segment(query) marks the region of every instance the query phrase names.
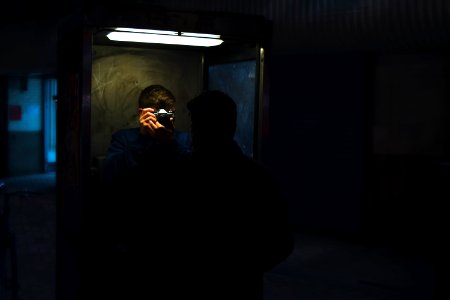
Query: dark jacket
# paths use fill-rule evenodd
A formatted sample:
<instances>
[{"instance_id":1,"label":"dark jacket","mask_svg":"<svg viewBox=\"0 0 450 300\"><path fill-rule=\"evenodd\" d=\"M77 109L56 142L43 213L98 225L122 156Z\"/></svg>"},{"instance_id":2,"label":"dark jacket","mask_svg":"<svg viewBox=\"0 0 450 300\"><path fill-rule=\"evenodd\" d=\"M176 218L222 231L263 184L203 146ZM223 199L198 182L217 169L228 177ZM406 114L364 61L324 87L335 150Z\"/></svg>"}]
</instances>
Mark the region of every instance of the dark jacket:
<instances>
[{"instance_id":1,"label":"dark jacket","mask_svg":"<svg viewBox=\"0 0 450 300\"><path fill-rule=\"evenodd\" d=\"M149 136L144 136L139 133L139 128L128 128L119 130L112 135L111 142L107 150L107 154L103 177L106 183L110 185L120 184L121 179L128 181L137 175L141 175L149 169L153 170L157 168L163 172L165 165L169 166L175 164L187 154L190 152L190 137L189 133L185 132L176 131L174 140L170 143L166 144L158 144L155 139Z\"/></svg>"},{"instance_id":2,"label":"dark jacket","mask_svg":"<svg viewBox=\"0 0 450 300\"><path fill-rule=\"evenodd\" d=\"M238 145L233 141L232 143L216 145L194 151L186 166L187 173L184 190L189 196L183 211L188 218L180 229L181 244L190 246L184 252L185 259L184 268L196 274L194 278L199 284L188 284L196 289L195 298L200 299L263 299L263 275L289 256L293 249L293 237L288 223L286 202L282 196L276 181L266 167L242 153Z\"/></svg>"}]
</instances>

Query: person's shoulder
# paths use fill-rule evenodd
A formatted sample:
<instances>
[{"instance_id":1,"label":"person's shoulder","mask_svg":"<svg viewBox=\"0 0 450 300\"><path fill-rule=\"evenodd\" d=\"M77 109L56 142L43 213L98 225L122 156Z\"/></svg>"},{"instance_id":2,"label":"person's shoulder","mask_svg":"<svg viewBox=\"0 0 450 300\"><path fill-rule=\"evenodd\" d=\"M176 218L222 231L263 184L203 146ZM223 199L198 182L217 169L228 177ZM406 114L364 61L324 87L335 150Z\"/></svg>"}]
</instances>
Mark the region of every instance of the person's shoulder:
<instances>
[{"instance_id":1,"label":"person's shoulder","mask_svg":"<svg viewBox=\"0 0 450 300\"><path fill-rule=\"evenodd\" d=\"M234 162L235 167L243 172L247 173L249 172L254 174L265 175L263 176L269 175L269 171L266 165L252 157L242 153Z\"/></svg>"},{"instance_id":2,"label":"person's shoulder","mask_svg":"<svg viewBox=\"0 0 450 300\"><path fill-rule=\"evenodd\" d=\"M187 154L191 152L192 141L191 137L190 132L182 131L175 130L175 141L178 148L183 154Z\"/></svg>"},{"instance_id":3,"label":"person's shoulder","mask_svg":"<svg viewBox=\"0 0 450 300\"><path fill-rule=\"evenodd\" d=\"M263 163L263 162L252 157L246 156L245 160L246 160L249 167L253 170L254 176L261 178L259 179L265 178L265 180L267 180L271 181L275 180L275 177L273 173L267 164Z\"/></svg>"},{"instance_id":4,"label":"person's shoulder","mask_svg":"<svg viewBox=\"0 0 450 300\"><path fill-rule=\"evenodd\" d=\"M242 161L247 164L256 169L262 169L260 170L266 169L266 168L265 164L264 164L260 161L248 155L242 153L241 158Z\"/></svg>"},{"instance_id":5,"label":"person's shoulder","mask_svg":"<svg viewBox=\"0 0 450 300\"><path fill-rule=\"evenodd\" d=\"M186 146L190 146L192 141L190 132L186 131L175 130L175 139L181 144Z\"/></svg>"},{"instance_id":6,"label":"person's shoulder","mask_svg":"<svg viewBox=\"0 0 450 300\"><path fill-rule=\"evenodd\" d=\"M116 131L112 134L113 137L118 138L128 138L138 137L139 135L139 128L123 128Z\"/></svg>"},{"instance_id":7,"label":"person's shoulder","mask_svg":"<svg viewBox=\"0 0 450 300\"><path fill-rule=\"evenodd\" d=\"M123 128L119 129L112 134L116 135L132 135L139 134L139 127L133 127L129 128Z\"/></svg>"},{"instance_id":8,"label":"person's shoulder","mask_svg":"<svg viewBox=\"0 0 450 300\"><path fill-rule=\"evenodd\" d=\"M186 131L182 131L182 130L175 129L175 131L174 132L176 137L178 137L183 138L188 137L190 136L190 132Z\"/></svg>"}]
</instances>

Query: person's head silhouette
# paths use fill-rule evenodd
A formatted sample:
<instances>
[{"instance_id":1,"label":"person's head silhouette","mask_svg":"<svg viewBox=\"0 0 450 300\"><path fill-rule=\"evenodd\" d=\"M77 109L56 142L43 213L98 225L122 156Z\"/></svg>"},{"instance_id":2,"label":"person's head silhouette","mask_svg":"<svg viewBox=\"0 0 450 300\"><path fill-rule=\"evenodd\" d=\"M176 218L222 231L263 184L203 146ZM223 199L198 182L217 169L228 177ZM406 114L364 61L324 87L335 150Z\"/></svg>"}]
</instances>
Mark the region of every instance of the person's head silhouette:
<instances>
[{"instance_id":1,"label":"person's head silhouette","mask_svg":"<svg viewBox=\"0 0 450 300\"><path fill-rule=\"evenodd\" d=\"M187 103L187 107L190 113L191 119L191 129L193 145L196 148L210 145L225 144L233 141L236 129L237 113L237 109L236 104L232 98L225 93L217 90L213 90L211 91L204 91L198 96L194 98Z\"/></svg>"}]
</instances>

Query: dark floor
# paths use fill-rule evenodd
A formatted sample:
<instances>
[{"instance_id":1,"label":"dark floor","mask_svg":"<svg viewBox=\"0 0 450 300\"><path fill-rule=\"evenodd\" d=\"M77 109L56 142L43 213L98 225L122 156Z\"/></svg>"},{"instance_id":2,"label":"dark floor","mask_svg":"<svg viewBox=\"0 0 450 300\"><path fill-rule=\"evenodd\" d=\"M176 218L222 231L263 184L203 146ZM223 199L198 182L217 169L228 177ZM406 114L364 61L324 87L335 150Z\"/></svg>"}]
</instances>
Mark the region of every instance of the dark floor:
<instances>
[{"instance_id":1,"label":"dark floor","mask_svg":"<svg viewBox=\"0 0 450 300\"><path fill-rule=\"evenodd\" d=\"M289 258L269 273L265 274L265 300L318 300L325 299L329 300L340 299L403 300L432 300L435 280L432 264L424 257L373 244L369 246L338 238L312 234L296 233L296 248ZM1 180L8 185L3 191L0 207L4 213L5 193L9 195L10 212L9 217L9 227L15 239L6 252L0 250L0 272L7 273L7 282L0 282L0 299L41 300L55 300L55 236L56 218L55 173L17 177ZM15 251L17 266L17 293L15 299L11 287L12 279L11 250Z\"/></svg>"},{"instance_id":2,"label":"dark floor","mask_svg":"<svg viewBox=\"0 0 450 300\"><path fill-rule=\"evenodd\" d=\"M394 300L407 299L412 300L419 299L428 300L433 299L433 267L424 257L411 255L402 255L393 250L381 247L359 245L351 242L333 238L302 234L297 234L295 251L287 260L266 276L266 300L315 299L313 300L338 299L348 300L357 299L390 299Z\"/></svg>"},{"instance_id":3,"label":"dark floor","mask_svg":"<svg viewBox=\"0 0 450 300\"><path fill-rule=\"evenodd\" d=\"M55 246L56 216L55 173L40 174L0 179L6 185L0 194L0 219L5 219L5 209L9 203L9 214L6 225L13 239L0 245L0 266L0 278L6 279L0 282L0 300L55 300ZM17 288L13 289L15 282Z\"/></svg>"}]
</instances>

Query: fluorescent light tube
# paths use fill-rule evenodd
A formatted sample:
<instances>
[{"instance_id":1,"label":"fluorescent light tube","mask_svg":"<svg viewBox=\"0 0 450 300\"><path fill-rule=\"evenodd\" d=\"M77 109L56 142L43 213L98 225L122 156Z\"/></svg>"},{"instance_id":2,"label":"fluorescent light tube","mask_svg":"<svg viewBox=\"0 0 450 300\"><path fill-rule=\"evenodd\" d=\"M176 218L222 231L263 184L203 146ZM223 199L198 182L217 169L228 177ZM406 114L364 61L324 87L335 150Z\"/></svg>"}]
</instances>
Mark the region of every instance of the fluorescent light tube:
<instances>
[{"instance_id":1,"label":"fluorescent light tube","mask_svg":"<svg viewBox=\"0 0 450 300\"><path fill-rule=\"evenodd\" d=\"M207 47L219 45L224 41L220 39L220 35L192 33L181 33L181 35L173 31L168 31L152 30L128 28L116 28L117 31L110 32L107 36L110 40L118 41L148 43L169 44L176 45L199 46Z\"/></svg>"},{"instance_id":2,"label":"fluorescent light tube","mask_svg":"<svg viewBox=\"0 0 450 300\"><path fill-rule=\"evenodd\" d=\"M142 33L159 34L174 35L178 35L178 32L174 31L156 30L143 29L131 28L125 28L119 27L114 29L116 30L115 31L131 32Z\"/></svg>"},{"instance_id":3,"label":"fluorescent light tube","mask_svg":"<svg viewBox=\"0 0 450 300\"><path fill-rule=\"evenodd\" d=\"M201 37L205 38L220 39L220 35L208 34L199 33L195 33L181 32L181 35L184 36Z\"/></svg>"}]
</instances>

